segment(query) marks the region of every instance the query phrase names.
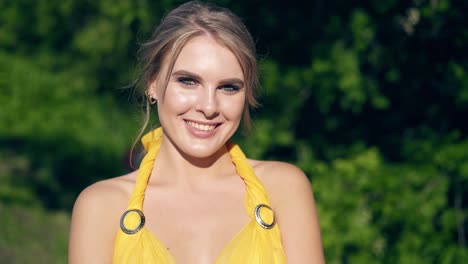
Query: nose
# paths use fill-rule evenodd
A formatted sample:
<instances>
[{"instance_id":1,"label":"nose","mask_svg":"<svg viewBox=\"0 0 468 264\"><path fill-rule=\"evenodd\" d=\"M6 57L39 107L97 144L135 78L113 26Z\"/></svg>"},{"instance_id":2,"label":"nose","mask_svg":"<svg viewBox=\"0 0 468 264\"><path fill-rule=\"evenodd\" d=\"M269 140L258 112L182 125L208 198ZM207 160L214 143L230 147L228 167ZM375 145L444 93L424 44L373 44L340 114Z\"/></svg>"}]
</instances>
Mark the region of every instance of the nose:
<instances>
[{"instance_id":1,"label":"nose","mask_svg":"<svg viewBox=\"0 0 468 264\"><path fill-rule=\"evenodd\" d=\"M203 113L205 117L205 118L209 119L213 118L217 116L219 110L218 107L218 100L216 94L216 90L218 89L211 87L204 87L204 89L200 89L199 92L200 90L197 106L197 111Z\"/></svg>"}]
</instances>

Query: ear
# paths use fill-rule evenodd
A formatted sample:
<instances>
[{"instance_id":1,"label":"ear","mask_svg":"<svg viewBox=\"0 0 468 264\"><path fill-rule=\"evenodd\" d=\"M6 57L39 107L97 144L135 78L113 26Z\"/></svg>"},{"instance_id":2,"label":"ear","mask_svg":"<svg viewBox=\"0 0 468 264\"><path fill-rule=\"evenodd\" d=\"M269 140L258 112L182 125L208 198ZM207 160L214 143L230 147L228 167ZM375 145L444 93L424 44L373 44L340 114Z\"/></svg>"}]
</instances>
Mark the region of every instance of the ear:
<instances>
[{"instance_id":1,"label":"ear","mask_svg":"<svg viewBox=\"0 0 468 264\"><path fill-rule=\"evenodd\" d=\"M148 99L158 100L157 91L157 79L155 79L148 83L147 88L147 96L150 98Z\"/></svg>"}]
</instances>

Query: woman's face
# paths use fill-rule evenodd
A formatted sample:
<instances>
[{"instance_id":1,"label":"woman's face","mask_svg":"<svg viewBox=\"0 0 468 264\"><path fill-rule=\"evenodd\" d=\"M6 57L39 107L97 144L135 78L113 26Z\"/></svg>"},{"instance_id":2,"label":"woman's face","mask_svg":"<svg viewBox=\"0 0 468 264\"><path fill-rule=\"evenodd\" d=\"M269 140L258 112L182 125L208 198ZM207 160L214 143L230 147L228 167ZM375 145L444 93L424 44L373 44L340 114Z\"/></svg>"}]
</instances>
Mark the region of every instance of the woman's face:
<instances>
[{"instance_id":1,"label":"woman's face","mask_svg":"<svg viewBox=\"0 0 468 264\"><path fill-rule=\"evenodd\" d=\"M182 49L176 61L165 92L157 80L150 85L150 92L158 101L158 115L166 137L175 147L186 155L198 158L208 157L217 152L236 131L241 120L245 102L245 85L243 72L237 59L231 51L217 42L213 38L206 36L200 36L189 41ZM166 69L162 68L161 76L166 76Z\"/></svg>"}]
</instances>

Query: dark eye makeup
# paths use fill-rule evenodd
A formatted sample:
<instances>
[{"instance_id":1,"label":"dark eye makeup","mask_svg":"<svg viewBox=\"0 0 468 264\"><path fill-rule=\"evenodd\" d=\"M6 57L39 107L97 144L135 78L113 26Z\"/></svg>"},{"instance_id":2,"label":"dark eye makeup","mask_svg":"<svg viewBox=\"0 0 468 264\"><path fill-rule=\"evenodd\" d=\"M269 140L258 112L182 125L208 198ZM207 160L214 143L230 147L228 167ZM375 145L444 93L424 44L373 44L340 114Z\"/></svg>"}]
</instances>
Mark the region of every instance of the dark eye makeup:
<instances>
[{"instance_id":1,"label":"dark eye makeup","mask_svg":"<svg viewBox=\"0 0 468 264\"><path fill-rule=\"evenodd\" d=\"M197 81L195 79L188 77L179 77L178 76L177 81L185 85L192 86L197 84Z\"/></svg>"},{"instance_id":2,"label":"dark eye makeup","mask_svg":"<svg viewBox=\"0 0 468 264\"><path fill-rule=\"evenodd\" d=\"M241 90L243 86L243 82L236 79L235 79L232 84L231 82L227 82L221 83L218 89L225 93L229 94L233 94L236 93ZM199 84L199 81L195 78L191 76L178 76L176 79L177 82L182 84L182 85L191 87Z\"/></svg>"},{"instance_id":3,"label":"dark eye makeup","mask_svg":"<svg viewBox=\"0 0 468 264\"><path fill-rule=\"evenodd\" d=\"M220 89L227 93L234 93L238 92L241 88L240 86L233 84L226 84L222 86L221 85Z\"/></svg>"}]
</instances>

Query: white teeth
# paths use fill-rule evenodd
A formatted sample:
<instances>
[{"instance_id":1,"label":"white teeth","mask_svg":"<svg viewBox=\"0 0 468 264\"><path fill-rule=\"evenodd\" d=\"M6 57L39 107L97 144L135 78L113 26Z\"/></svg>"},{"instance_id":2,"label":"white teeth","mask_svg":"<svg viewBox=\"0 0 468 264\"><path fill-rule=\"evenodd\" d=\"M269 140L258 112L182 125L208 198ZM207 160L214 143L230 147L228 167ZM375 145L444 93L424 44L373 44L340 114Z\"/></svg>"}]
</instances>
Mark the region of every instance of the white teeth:
<instances>
[{"instance_id":1,"label":"white teeth","mask_svg":"<svg viewBox=\"0 0 468 264\"><path fill-rule=\"evenodd\" d=\"M199 130L206 131L210 131L216 128L216 126L214 125L205 125L197 123L191 121L187 121L187 125L188 124L193 127Z\"/></svg>"}]
</instances>

